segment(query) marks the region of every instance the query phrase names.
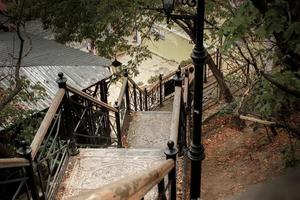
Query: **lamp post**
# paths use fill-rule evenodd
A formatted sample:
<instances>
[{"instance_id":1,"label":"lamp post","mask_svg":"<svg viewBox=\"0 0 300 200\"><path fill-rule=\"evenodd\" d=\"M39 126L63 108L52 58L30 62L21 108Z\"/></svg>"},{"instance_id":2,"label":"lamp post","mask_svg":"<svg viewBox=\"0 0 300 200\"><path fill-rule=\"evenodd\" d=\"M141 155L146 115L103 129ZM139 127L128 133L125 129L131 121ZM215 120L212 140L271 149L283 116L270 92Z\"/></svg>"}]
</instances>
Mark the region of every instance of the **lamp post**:
<instances>
[{"instance_id":1,"label":"lamp post","mask_svg":"<svg viewBox=\"0 0 300 200\"><path fill-rule=\"evenodd\" d=\"M202 123L202 111L203 89L203 75L204 63L206 56L206 52L203 44L204 24L205 0L179 0L183 5L187 5L192 7L197 6L197 11L195 15L176 15L172 14L173 9L175 0L162 0L163 4L163 8L166 14L168 19L189 19L193 20L194 24L194 28L193 32L195 33L195 45L191 57L193 61L195 69L194 90L194 101L193 118L193 122L192 141L189 149L188 156L191 161L191 169L190 198L194 200L195 199L200 199L201 187L201 163L205 156L204 153L204 148L201 141L201 137L202 131L201 127Z\"/></svg>"}]
</instances>

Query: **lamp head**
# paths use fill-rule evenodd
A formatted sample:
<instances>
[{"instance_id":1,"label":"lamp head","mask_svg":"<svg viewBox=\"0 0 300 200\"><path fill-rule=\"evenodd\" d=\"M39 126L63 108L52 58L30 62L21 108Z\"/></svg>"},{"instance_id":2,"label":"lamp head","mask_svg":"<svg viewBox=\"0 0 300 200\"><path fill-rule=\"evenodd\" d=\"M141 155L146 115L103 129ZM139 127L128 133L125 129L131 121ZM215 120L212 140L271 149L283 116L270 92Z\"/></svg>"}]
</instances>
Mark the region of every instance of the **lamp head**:
<instances>
[{"instance_id":1,"label":"lamp head","mask_svg":"<svg viewBox=\"0 0 300 200\"><path fill-rule=\"evenodd\" d=\"M175 0L162 0L163 6L164 11L167 16L168 16L173 12Z\"/></svg>"}]
</instances>

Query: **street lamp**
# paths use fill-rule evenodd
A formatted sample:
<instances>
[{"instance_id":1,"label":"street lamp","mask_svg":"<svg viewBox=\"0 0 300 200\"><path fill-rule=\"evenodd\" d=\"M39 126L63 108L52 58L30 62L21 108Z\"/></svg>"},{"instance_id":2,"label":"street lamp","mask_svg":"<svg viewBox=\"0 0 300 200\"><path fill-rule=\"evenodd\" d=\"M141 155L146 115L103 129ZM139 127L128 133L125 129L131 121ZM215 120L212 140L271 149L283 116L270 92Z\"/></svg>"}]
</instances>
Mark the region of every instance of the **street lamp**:
<instances>
[{"instance_id":1,"label":"street lamp","mask_svg":"<svg viewBox=\"0 0 300 200\"><path fill-rule=\"evenodd\" d=\"M175 1L173 0L162 0L163 4L163 9L167 16L171 15L172 12L174 8Z\"/></svg>"},{"instance_id":2,"label":"street lamp","mask_svg":"<svg viewBox=\"0 0 300 200\"><path fill-rule=\"evenodd\" d=\"M190 185L191 199L199 199L201 191L201 163L205 156L204 153L204 148L201 141L201 137L202 131L201 127L202 123L202 111L203 89L203 74L204 64L206 56L206 51L203 44L204 24L205 0L179 0L183 5L187 5L191 7L197 6L197 11L195 15L176 15L172 14L173 9L175 0L162 0L163 6L164 11L168 18L175 19L189 19L193 20L194 24L194 28L193 32L195 33L195 45L191 57L193 61L195 69L194 90L194 101L193 118L193 122L192 141L189 149L188 156L191 161L191 181Z\"/></svg>"}]
</instances>

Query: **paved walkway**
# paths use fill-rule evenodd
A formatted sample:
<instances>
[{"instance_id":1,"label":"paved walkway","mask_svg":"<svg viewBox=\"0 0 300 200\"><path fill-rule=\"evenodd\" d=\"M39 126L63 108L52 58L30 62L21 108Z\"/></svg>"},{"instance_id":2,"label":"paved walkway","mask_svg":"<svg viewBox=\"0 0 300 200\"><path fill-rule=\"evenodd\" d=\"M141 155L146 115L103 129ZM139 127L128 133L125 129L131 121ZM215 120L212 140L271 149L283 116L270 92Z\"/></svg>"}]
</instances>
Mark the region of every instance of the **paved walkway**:
<instances>
[{"instance_id":1,"label":"paved walkway","mask_svg":"<svg viewBox=\"0 0 300 200\"><path fill-rule=\"evenodd\" d=\"M65 200L70 199L78 194L90 191L129 175L135 174L142 170L148 169L156 165L165 160L164 151L170 133L169 129L171 121L171 112L161 111L147 111L143 112L133 112L129 128L128 135L129 144L130 148L126 149L80 149L80 154L70 158L65 175L56 199ZM156 199L157 195L157 187L154 187L145 197L145 199Z\"/></svg>"},{"instance_id":2,"label":"paved walkway","mask_svg":"<svg viewBox=\"0 0 300 200\"><path fill-rule=\"evenodd\" d=\"M145 111L141 112L136 112L132 113L132 120L131 120L128 132L128 143L130 148L156 148L163 149L166 147L168 139L170 134L171 116L171 112L165 111Z\"/></svg>"},{"instance_id":3,"label":"paved walkway","mask_svg":"<svg viewBox=\"0 0 300 200\"><path fill-rule=\"evenodd\" d=\"M60 190L56 198L61 200L72 199L73 196L83 192L87 192L117 180L128 175L134 174L154 166L165 160L164 154L162 150L148 148L150 149L80 149L80 154L74 157L73 156L68 164L67 172L65 174L63 182L60 187ZM151 190L144 199L155 199L156 193L156 186Z\"/></svg>"}]
</instances>

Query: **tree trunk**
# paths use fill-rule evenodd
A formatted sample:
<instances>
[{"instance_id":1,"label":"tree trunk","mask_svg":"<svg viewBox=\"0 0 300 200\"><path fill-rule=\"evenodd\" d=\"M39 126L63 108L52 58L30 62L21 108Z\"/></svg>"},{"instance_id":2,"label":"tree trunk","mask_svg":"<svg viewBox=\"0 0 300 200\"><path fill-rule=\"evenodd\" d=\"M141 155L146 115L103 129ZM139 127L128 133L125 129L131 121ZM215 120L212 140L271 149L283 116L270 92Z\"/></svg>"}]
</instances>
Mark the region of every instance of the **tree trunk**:
<instances>
[{"instance_id":1,"label":"tree trunk","mask_svg":"<svg viewBox=\"0 0 300 200\"><path fill-rule=\"evenodd\" d=\"M207 53L206 63L207 63L214 76L216 79L221 91L224 98L227 103L229 103L233 101L233 97L230 90L229 89L225 82L225 81L224 77L222 73L217 66L209 53Z\"/></svg>"}]
</instances>

